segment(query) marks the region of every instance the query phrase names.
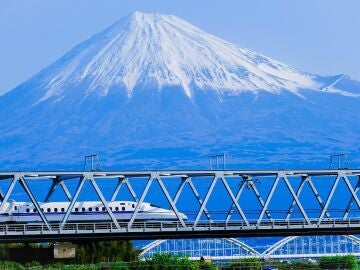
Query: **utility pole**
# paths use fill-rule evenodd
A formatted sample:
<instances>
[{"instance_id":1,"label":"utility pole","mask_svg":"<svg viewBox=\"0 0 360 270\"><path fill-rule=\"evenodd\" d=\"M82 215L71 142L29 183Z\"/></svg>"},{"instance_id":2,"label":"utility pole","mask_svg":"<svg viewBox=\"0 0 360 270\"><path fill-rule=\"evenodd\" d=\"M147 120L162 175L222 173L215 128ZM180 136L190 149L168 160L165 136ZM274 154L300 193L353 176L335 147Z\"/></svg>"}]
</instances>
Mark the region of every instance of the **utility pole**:
<instances>
[{"instance_id":1,"label":"utility pole","mask_svg":"<svg viewBox=\"0 0 360 270\"><path fill-rule=\"evenodd\" d=\"M340 154L335 154L330 156L329 167L329 169L347 169L349 168L349 164L348 159L346 154L342 153Z\"/></svg>"},{"instance_id":2,"label":"utility pole","mask_svg":"<svg viewBox=\"0 0 360 270\"><path fill-rule=\"evenodd\" d=\"M92 154L90 155L86 155L84 158L84 166L83 171L100 171L101 169L100 160L98 154Z\"/></svg>"},{"instance_id":3,"label":"utility pole","mask_svg":"<svg viewBox=\"0 0 360 270\"><path fill-rule=\"evenodd\" d=\"M225 170L226 166L226 158L225 153L221 153L223 154L220 154L209 156L209 164L210 170L213 170L213 163L215 162L215 167L214 169L217 170L221 169L220 166L221 162L222 164L222 170Z\"/></svg>"}]
</instances>

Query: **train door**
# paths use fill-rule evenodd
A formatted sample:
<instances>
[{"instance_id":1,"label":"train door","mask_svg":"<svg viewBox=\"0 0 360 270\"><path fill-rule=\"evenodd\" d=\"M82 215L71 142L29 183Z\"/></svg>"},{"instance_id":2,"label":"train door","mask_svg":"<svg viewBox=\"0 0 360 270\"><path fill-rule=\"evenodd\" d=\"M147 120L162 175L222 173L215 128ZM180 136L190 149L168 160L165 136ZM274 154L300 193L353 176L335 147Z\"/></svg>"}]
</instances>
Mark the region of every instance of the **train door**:
<instances>
[{"instance_id":1,"label":"train door","mask_svg":"<svg viewBox=\"0 0 360 270\"><path fill-rule=\"evenodd\" d=\"M12 222L17 222L19 219L20 206L14 202L11 202L9 206L11 206L7 209L9 216L9 221Z\"/></svg>"}]
</instances>

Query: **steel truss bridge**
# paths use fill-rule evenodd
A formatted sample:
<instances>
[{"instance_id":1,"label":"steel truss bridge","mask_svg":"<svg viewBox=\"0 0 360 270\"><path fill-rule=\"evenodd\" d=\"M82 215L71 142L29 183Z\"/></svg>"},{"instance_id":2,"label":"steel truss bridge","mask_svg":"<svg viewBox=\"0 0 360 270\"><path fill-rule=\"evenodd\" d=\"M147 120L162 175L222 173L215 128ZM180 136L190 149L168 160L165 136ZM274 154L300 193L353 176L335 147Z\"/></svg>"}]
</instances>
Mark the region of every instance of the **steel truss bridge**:
<instances>
[{"instance_id":1,"label":"steel truss bridge","mask_svg":"<svg viewBox=\"0 0 360 270\"><path fill-rule=\"evenodd\" d=\"M323 234L355 234L360 232L360 201L357 194L360 188L360 170L262 170L144 171L78 171L62 172L58 171L38 172L0 172L1 195L0 213L4 212L5 203L15 199L20 190L34 206L42 221L37 223L12 224L0 223L0 241L69 241L87 239L158 239L219 237L271 236L279 235L283 236ZM68 221L73 212L74 205L85 195L90 197L89 188L103 205L110 219L105 222L92 222L73 223ZM177 217L177 221L142 221L137 219L141 202L151 202L156 199L162 208L172 209ZM53 195L60 192L69 202L69 207L63 212L61 222L51 223L47 220L47 214L41 211L40 202L50 202L55 200ZM127 196L137 203L130 219L125 222L116 219L113 211L109 206L109 202L116 200L124 200L121 194L126 186ZM188 220L182 219L181 213L186 213Z\"/></svg>"}]
</instances>

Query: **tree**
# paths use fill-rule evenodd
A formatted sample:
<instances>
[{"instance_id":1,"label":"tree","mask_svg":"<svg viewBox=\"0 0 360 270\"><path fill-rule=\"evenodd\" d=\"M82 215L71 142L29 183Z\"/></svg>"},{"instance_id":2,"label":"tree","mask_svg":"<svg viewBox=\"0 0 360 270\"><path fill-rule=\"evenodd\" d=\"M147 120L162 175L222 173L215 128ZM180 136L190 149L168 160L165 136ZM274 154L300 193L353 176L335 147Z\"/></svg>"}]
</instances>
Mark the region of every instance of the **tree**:
<instances>
[{"instance_id":1,"label":"tree","mask_svg":"<svg viewBox=\"0 0 360 270\"><path fill-rule=\"evenodd\" d=\"M256 258L243 258L245 259L240 259L232 262L224 269L234 269L251 270L258 270L262 269L262 262L260 259Z\"/></svg>"},{"instance_id":2,"label":"tree","mask_svg":"<svg viewBox=\"0 0 360 270\"><path fill-rule=\"evenodd\" d=\"M109 262L122 261L129 261L134 258L136 254L130 241L99 241L97 242L80 242L76 244L76 261L83 263L93 263L111 261Z\"/></svg>"},{"instance_id":3,"label":"tree","mask_svg":"<svg viewBox=\"0 0 360 270\"><path fill-rule=\"evenodd\" d=\"M320 268L323 269L357 269L357 264L356 259L354 256L350 255L345 255L347 256L324 256L320 258Z\"/></svg>"}]
</instances>

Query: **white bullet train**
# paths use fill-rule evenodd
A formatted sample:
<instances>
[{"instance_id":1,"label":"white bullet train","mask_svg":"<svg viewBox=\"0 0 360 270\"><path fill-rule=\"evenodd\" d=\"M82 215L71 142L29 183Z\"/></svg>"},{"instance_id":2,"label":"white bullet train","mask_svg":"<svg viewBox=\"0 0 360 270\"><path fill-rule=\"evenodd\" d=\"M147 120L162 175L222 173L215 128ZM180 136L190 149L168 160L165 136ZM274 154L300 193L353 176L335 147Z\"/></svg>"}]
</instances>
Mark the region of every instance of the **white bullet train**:
<instances>
[{"instance_id":1,"label":"white bullet train","mask_svg":"<svg viewBox=\"0 0 360 270\"><path fill-rule=\"evenodd\" d=\"M5 203L0 211L0 222L19 222L23 223L40 222L42 220L35 207L32 203L26 202L12 202ZM68 222L78 222L109 221L109 215L101 201L86 201L82 202L76 202L68 218ZM178 219L174 211L158 207L144 201L140 206L135 220L148 221L177 221ZM70 202L48 202L46 203L39 203L41 210L44 214L49 222L60 222L63 218L69 206ZM127 201L115 201L111 202L108 202L108 206L118 221L128 221L133 215L137 202ZM183 220L187 220L187 216L180 212L180 216Z\"/></svg>"}]
</instances>

